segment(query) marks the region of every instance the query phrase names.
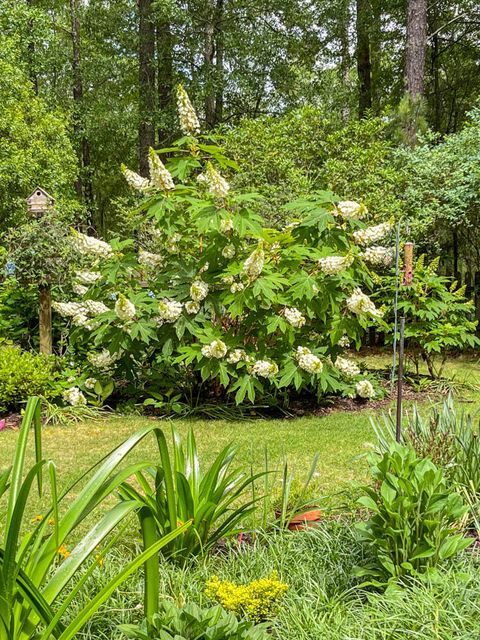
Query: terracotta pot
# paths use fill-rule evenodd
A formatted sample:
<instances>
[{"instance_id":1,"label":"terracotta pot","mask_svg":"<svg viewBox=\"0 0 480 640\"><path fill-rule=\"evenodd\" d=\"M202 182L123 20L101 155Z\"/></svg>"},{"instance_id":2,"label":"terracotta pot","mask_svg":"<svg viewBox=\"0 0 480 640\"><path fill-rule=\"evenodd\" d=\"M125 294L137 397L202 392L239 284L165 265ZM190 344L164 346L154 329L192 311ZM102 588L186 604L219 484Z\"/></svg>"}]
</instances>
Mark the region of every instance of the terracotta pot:
<instances>
[{"instance_id":1,"label":"terracotta pot","mask_svg":"<svg viewBox=\"0 0 480 640\"><path fill-rule=\"evenodd\" d=\"M321 520L321 509L312 509L305 512L296 515L289 521L288 526L288 530L300 530L314 525Z\"/></svg>"}]
</instances>

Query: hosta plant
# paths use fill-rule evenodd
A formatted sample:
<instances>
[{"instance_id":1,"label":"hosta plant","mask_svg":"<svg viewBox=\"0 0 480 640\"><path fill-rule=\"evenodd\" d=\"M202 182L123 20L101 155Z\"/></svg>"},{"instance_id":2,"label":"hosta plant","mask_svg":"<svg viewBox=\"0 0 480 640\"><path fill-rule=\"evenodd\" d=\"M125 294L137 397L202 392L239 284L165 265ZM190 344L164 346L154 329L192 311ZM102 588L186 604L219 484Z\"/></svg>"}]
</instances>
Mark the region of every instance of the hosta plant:
<instances>
[{"instance_id":1,"label":"hosta plant","mask_svg":"<svg viewBox=\"0 0 480 640\"><path fill-rule=\"evenodd\" d=\"M88 476L84 476L59 493L54 462L42 460L40 405L38 398L31 398L27 405L12 466L0 474L0 499L4 496L5 509L0 512L2 536L0 543L0 638L7 640L71 640L126 578L189 527L188 523L164 537L160 537L143 552L133 559L90 600L78 608L76 604L77 595L96 567L98 562L119 536L110 536L122 521L138 507L134 501L123 501L110 508L87 525L86 519L93 516L96 507L112 494L123 480L144 465L140 463L124 467L119 471L117 467L133 447L145 437L150 429L135 434L92 468ZM30 522L26 517L26 508L35 486L41 495L47 478L50 492L50 508ZM25 466L29 432L33 424L35 439L36 463L29 468ZM72 584L80 567L86 568L79 580ZM99 552L98 547L108 538L104 551ZM78 527L85 527L78 540ZM85 481L79 489L80 480Z\"/></svg>"},{"instance_id":2,"label":"hosta plant","mask_svg":"<svg viewBox=\"0 0 480 640\"><path fill-rule=\"evenodd\" d=\"M124 632L125 636L134 640L267 640L271 637L267 632L266 625L244 620L238 620L232 613L228 613L219 605L211 607L202 608L192 602L182 607L177 607L173 602L166 600L160 604L160 611L149 620L145 620L139 625L121 625L120 629Z\"/></svg>"},{"instance_id":3,"label":"hosta plant","mask_svg":"<svg viewBox=\"0 0 480 640\"><path fill-rule=\"evenodd\" d=\"M285 209L291 223L281 229L268 228L250 206L258 196L235 192L220 173L232 164L210 138L200 136L197 127L170 148L161 151L170 153L165 167L156 152L150 152L150 181L124 168L126 178L142 197L135 217L136 238L108 243L76 233L75 244L84 257L84 265L78 269L74 296L66 302L57 302L54 309L71 321L70 348L84 364L85 375L79 379L80 388L92 377L104 386L110 379L144 398L171 396L172 387L186 399L203 396L241 403L270 397L284 390L322 395L333 392L370 398L376 389L353 362L342 355L349 344L359 346L366 327L381 322L382 311L374 305L367 292L373 285L371 268L382 269L391 261L391 250L380 245L392 235L390 222L368 227L362 221L366 209L356 202L340 201L330 192L319 192L292 202Z\"/></svg>"},{"instance_id":4,"label":"hosta plant","mask_svg":"<svg viewBox=\"0 0 480 640\"><path fill-rule=\"evenodd\" d=\"M428 458L419 458L413 448L395 443L381 456L371 454L370 465L374 486L363 487L364 494L357 502L371 512L370 519L357 525L359 537L370 549L374 558L371 565L358 571L360 575L370 576L373 583L378 585L407 576L419 576L465 549L471 543L459 530L458 524L467 511L460 494L448 487L443 472Z\"/></svg>"}]
</instances>

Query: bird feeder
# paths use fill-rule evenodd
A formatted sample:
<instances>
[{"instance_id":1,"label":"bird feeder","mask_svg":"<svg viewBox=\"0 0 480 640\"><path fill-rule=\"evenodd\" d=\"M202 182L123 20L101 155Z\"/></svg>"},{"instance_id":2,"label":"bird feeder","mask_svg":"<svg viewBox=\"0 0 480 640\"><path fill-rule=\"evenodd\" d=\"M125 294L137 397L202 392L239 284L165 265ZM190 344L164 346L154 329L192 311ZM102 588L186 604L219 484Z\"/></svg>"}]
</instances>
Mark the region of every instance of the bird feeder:
<instances>
[{"instance_id":1,"label":"bird feeder","mask_svg":"<svg viewBox=\"0 0 480 640\"><path fill-rule=\"evenodd\" d=\"M52 310L51 289L49 285L44 284L39 286L39 344L40 352L50 355L52 352ZM45 214L54 207L55 199L51 196L41 187L37 187L26 200L29 214L37 218L41 218Z\"/></svg>"},{"instance_id":2,"label":"bird feeder","mask_svg":"<svg viewBox=\"0 0 480 640\"><path fill-rule=\"evenodd\" d=\"M34 216L39 217L45 213L55 205L55 199L51 196L43 189L41 187L37 187L30 195L26 200L28 208L28 212Z\"/></svg>"}]
</instances>

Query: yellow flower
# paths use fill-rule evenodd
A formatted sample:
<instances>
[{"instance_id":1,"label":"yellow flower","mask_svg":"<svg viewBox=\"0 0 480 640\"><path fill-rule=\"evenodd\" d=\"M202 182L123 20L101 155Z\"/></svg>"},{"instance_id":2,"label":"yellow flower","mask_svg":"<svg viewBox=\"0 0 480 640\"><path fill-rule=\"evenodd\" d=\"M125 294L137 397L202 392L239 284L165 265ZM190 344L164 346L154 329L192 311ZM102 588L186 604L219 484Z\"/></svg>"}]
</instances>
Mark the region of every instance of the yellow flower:
<instances>
[{"instance_id":1,"label":"yellow flower","mask_svg":"<svg viewBox=\"0 0 480 640\"><path fill-rule=\"evenodd\" d=\"M96 554L95 556L95 560L96 562L100 567L104 565L104 559L102 555L100 554Z\"/></svg>"},{"instance_id":2,"label":"yellow flower","mask_svg":"<svg viewBox=\"0 0 480 640\"><path fill-rule=\"evenodd\" d=\"M35 515L31 520L32 523L38 523L42 521L43 521L43 515Z\"/></svg>"},{"instance_id":3,"label":"yellow flower","mask_svg":"<svg viewBox=\"0 0 480 640\"><path fill-rule=\"evenodd\" d=\"M68 558L70 555L70 553L64 544L63 544L57 549L57 553L64 559Z\"/></svg>"},{"instance_id":4,"label":"yellow flower","mask_svg":"<svg viewBox=\"0 0 480 640\"><path fill-rule=\"evenodd\" d=\"M55 525L55 521L54 518L50 518L48 521L48 524L52 526Z\"/></svg>"}]
</instances>

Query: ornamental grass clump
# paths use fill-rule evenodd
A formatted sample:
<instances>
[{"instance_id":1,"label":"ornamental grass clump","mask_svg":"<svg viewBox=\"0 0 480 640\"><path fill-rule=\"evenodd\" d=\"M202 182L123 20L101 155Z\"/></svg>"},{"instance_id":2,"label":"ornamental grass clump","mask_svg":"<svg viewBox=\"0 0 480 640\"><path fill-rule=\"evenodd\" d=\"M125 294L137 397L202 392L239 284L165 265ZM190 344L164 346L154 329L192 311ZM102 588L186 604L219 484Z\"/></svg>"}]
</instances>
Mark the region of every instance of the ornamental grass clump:
<instances>
[{"instance_id":1,"label":"ornamental grass clump","mask_svg":"<svg viewBox=\"0 0 480 640\"><path fill-rule=\"evenodd\" d=\"M288 590L288 585L278 579L277 573L273 572L270 577L253 581L245 585L238 585L226 580L220 580L217 576L213 576L206 582L205 593L210 599L219 603L225 609L255 622L259 622L270 619L275 615L281 600Z\"/></svg>"}]
</instances>

